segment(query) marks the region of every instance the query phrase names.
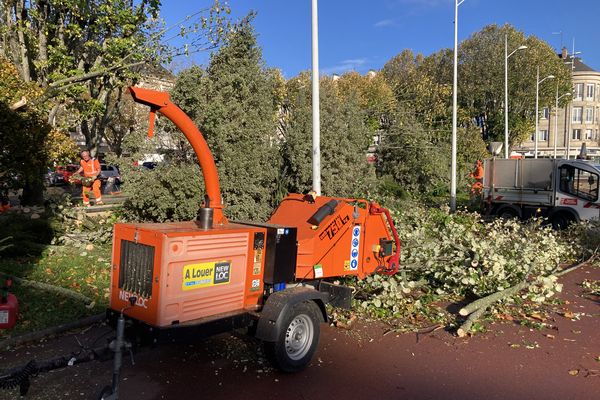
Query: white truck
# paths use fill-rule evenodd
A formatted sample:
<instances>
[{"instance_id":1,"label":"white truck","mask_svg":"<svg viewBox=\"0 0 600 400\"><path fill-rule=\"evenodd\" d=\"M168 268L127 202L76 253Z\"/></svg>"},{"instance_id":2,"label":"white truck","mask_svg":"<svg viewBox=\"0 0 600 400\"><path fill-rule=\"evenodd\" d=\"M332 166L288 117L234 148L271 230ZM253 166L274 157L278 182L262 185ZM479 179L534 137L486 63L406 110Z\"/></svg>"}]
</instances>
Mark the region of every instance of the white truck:
<instances>
[{"instance_id":1,"label":"white truck","mask_svg":"<svg viewBox=\"0 0 600 400\"><path fill-rule=\"evenodd\" d=\"M582 160L548 159L493 159L484 160L483 199L487 213L506 218L514 217L523 218L534 216L547 217L555 229L562 229L570 223L600 218L599 183L600 165L590 161Z\"/></svg>"}]
</instances>

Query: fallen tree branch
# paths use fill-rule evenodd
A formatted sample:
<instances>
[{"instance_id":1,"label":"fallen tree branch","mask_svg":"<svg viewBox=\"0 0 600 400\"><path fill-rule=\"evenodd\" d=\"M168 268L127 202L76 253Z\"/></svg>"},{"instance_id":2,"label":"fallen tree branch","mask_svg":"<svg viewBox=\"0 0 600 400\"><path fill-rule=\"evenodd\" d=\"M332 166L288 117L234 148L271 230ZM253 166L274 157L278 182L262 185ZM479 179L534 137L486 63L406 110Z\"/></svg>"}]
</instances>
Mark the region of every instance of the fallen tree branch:
<instances>
[{"instance_id":1,"label":"fallen tree branch","mask_svg":"<svg viewBox=\"0 0 600 400\"><path fill-rule=\"evenodd\" d=\"M481 307L469 315L467 319L457 330L457 334L459 337L463 337L467 336L474 322L475 322L484 314L488 307Z\"/></svg>"},{"instance_id":2,"label":"fallen tree branch","mask_svg":"<svg viewBox=\"0 0 600 400\"><path fill-rule=\"evenodd\" d=\"M460 309L459 313L461 316L465 316L469 315L482 308L488 308L492 304L506 297L511 296L528 286L529 286L530 282L525 281L516 285L504 290L492 294L474 301L471 303Z\"/></svg>"},{"instance_id":3,"label":"fallen tree branch","mask_svg":"<svg viewBox=\"0 0 600 400\"><path fill-rule=\"evenodd\" d=\"M17 277L1 272L0 271L0 276L12 279L16 283L23 286L27 287L31 287L42 290L49 291L80 301L81 301L87 305L91 304L93 302L91 299L84 295L65 288L45 283L29 280L22 278Z\"/></svg>"},{"instance_id":4,"label":"fallen tree branch","mask_svg":"<svg viewBox=\"0 0 600 400\"><path fill-rule=\"evenodd\" d=\"M467 335L473 324L475 322L484 314L487 309L495 303L505 298L513 296L533 283L525 279L525 280L507 289L492 294L477 300L460 309L459 314L462 316L469 316L465 322L458 328L457 333L458 337L463 337ZM591 257L575 265L558 272L552 274L556 276L562 276L588 264L596 258L598 249L591 255Z\"/></svg>"}]
</instances>

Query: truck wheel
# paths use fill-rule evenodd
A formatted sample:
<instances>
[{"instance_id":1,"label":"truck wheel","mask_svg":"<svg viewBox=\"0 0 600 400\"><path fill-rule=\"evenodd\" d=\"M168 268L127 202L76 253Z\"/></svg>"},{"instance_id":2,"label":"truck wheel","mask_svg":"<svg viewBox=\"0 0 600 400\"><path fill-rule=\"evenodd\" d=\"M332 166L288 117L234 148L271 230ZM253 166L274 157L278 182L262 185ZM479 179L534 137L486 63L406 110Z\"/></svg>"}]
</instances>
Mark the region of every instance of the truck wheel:
<instances>
[{"instance_id":1,"label":"truck wheel","mask_svg":"<svg viewBox=\"0 0 600 400\"><path fill-rule=\"evenodd\" d=\"M519 217L518 213L514 208L510 207L503 207L497 211L497 214L499 218L508 219L512 219L517 218Z\"/></svg>"},{"instance_id":2,"label":"truck wheel","mask_svg":"<svg viewBox=\"0 0 600 400\"><path fill-rule=\"evenodd\" d=\"M321 319L317 313L320 312L312 301L294 304L282 316L285 329L281 331L276 342L265 342L265 353L274 366L285 372L297 372L305 368L310 362L318 344L320 333L320 323Z\"/></svg>"},{"instance_id":3,"label":"truck wheel","mask_svg":"<svg viewBox=\"0 0 600 400\"><path fill-rule=\"evenodd\" d=\"M551 220L553 229L558 230L562 230L567 228L574 220L570 215L564 212L559 212L553 215Z\"/></svg>"}]
</instances>

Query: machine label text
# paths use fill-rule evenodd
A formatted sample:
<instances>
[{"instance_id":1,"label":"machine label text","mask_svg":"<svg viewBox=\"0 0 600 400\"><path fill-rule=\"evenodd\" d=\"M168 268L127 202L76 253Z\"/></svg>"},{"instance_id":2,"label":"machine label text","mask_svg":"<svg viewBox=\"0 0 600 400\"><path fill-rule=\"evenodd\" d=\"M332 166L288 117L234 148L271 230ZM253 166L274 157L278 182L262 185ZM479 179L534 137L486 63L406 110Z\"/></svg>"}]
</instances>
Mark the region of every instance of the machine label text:
<instances>
[{"instance_id":1,"label":"machine label text","mask_svg":"<svg viewBox=\"0 0 600 400\"><path fill-rule=\"evenodd\" d=\"M228 284L230 280L231 261L212 261L210 262L186 265L183 268L182 290L189 290L222 284Z\"/></svg>"},{"instance_id":2,"label":"machine label text","mask_svg":"<svg viewBox=\"0 0 600 400\"><path fill-rule=\"evenodd\" d=\"M332 239L342 228L349 220L351 216L347 215L343 217L338 216L328 225L324 231L319 234L319 238L322 240L326 237Z\"/></svg>"},{"instance_id":3,"label":"machine label text","mask_svg":"<svg viewBox=\"0 0 600 400\"><path fill-rule=\"evenodd\" d=\"M148 299L142 297L138 295L124 290L120 290L119 293L119 299L123 301L129 301L130 296L131 297L136 297L137 299L135 303L135 306L137 306L148 309L147 304Z\"/></svg>"}]
</instances>

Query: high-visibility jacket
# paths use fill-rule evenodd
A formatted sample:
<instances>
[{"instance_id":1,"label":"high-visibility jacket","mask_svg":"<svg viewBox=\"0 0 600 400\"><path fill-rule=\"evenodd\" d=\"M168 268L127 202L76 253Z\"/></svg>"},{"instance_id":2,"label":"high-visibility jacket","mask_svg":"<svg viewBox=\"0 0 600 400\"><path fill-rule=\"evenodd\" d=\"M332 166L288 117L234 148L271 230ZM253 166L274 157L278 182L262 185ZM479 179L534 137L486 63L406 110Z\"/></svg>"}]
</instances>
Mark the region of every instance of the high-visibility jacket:
<instances>
[{"instance_id":1,"label":"high-visibility jacket","mask_svg":"<svg viewBox=\"0 0 600 400\"><path fill-rule=\"evenodd\" d=\"M99 161L95 158L91 158L91 159L87 161L83 160L80 161L80 164L83 169L83 172L84 176L88 177L92 177L96 175L101 169Z\"/></svg>"}]
</instances>

